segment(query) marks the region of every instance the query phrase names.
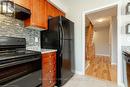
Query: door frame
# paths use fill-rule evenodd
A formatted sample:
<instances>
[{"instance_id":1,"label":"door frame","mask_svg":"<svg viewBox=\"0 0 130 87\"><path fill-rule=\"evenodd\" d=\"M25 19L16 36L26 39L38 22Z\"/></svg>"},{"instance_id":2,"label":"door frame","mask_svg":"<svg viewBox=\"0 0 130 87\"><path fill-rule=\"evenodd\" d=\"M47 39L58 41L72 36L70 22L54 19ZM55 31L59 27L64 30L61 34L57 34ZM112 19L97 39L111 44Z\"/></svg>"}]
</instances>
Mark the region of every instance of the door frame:
<instances>
[{"instance_id":1,"label":"door frame","mask_svg":"<svg viewBox=\"0 0 130 87\"><path fill-rule=\"evenodd\" d=\"M107 9L114 6L117 6L117 84L121 86L123 86L123 79L122 64L122 59L121 44L121 38L120 40L121 36L121 32L120 34L121 26L121 1L119 0L118 2L103 6L104 7L94 8L96 9L87 10L82 12L82 40L83 38L82 42L83 48L82 46L83 54L83 65L82 70L83 70L82 74L85 75L85 15L88 14L99 11Z\"/></svg>"}]
</instances>

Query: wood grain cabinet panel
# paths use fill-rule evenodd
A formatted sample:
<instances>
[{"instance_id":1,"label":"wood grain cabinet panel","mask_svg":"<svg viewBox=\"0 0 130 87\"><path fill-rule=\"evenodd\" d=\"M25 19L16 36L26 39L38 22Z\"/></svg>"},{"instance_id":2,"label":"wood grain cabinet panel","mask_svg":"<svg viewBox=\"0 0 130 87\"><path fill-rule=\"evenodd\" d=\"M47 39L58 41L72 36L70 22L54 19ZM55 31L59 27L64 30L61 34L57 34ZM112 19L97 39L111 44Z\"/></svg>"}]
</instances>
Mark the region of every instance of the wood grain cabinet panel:
<instances>
[{"instance_id":1,"label":"wood grain cabinet panel","mask_svg":"<svg viewBox=\"0 0 130 87\"><path fill-rule=\"evenodd\" d=\"M38 27L43 29L47 29L47 20L46 7L46 2L48 1L44 0L31 0L30 2L31 4L31 8L30 6L31 10L31 15L30 19L25 20L25 27L33 26L34 27Z\"/></svg>"},{"instance_id":2,"label":"wood grain cabinet panel","mask_svg":"<svg viewBox=\"0 0 130 87\"><path fill-rule=\"evenodd\" d=\"M65 12L64 14L63 12L59 10L54 6L48 2L46 1L48 0L11 0L9 1L13 1L18 4L28 9L30 9L31 13L31 17L25 20L24 23L25 27L31 27L29 28L33 27L37 27L45 30L48 29L48 18L51 17L61 16L65 16Z\"/></svg>"},{"instance_id":3,"label":"wood grain cabinet panel","mask_svg":"<svg viewBox=\"0 0 130 87\"><path fill-rule=\"evenodd\" d=\"M55 10L54 6L49 3L47 3L47 16L50 17L54 17L54 8Z\"/></svg>"},{"instance_id":4,"label":"wood grain cabinet panel","mask_svg":"<svg viewBox=\"0 0 130 87\"><path fill-rule=\"evenodd\" d=\"M47 3L47 11L48 17L51 16L52 17L61 16L65 16L65 13L64 13L51 4L49 3Z\"/></svg>"},{"instance_id":5,"label":"wood grain cabinet panel","mask_svg":"<svg viewBox=\"0 0 130 87\"><path fill-rule=\"evenodd\" d=\"M12 1L15 3L28 9L30 9L31 2L30 4L30 1L32 0L9 0Z\"/></svg>"},{"instance_id":6,"label":"wood grain cabinet panel","mask_svg":"<svg viewBox=\"0 0 130 87\"><path fill-rule=\"evenodd\" d=\"M52 53L48 53L42 54L42 80L43 84L42 87L54 87L54 86L56 83L56 53L54 52Z\"/></svg>"}]
</instances>

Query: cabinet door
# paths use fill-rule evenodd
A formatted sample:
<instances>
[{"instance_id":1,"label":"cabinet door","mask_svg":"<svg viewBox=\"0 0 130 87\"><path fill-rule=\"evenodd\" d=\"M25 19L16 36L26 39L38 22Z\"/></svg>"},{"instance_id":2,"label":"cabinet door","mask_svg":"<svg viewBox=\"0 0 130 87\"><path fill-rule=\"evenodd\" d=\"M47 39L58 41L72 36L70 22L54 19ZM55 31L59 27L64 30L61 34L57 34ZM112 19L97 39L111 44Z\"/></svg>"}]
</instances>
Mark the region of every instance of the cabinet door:
<instances>
[{"instance_id":1,"label":"cabinet door","mask_svg":"<svg viewBox=\"0 0 130 87\"><path fill-rule=\"evenodd\" d=\"M43 28L47 28L47 20L46 7L46 0L39 0L39 9L36 10L39 11L39 15L38 13L39 16L39 20L38 18L39 23L39 27Z\"/></svg>"},{"instance_id":2,"label":"cabinet door","mask_svg":"<svg viewBox=\"0 0 130 87\"><path fill-rule=\"evenodd\" d=\"M56 53L45 53L47 54L42 54L42 75L43 87L53 87L55 85L56 81Z\"/></svg>"},{"instance_id":3,"label":"cabinet door","mask_svg":"<svg viewBox=\"0 0 130 87\"><path fill-rule=\"evenodd\" d=\"M30 2L30 6L31 10L30 8L31 12L31 16L30 19L28 19L24 21L25 25L25 27L32 26L41 28L46 29L47 29L47 21L46 8L46 2L48 1L44 0L31 0Z\"/></svg>"},{"instance_id":4,"label":"cabinet door","mask_svg":"<svg viewBox=\"0 0 130 87\"><path fill-rule=\"evenodd\" d=\"M32 25L30 26L37 26L35 25L39 24L39 11L41 11L37 9L39 9L39 0L32 0L31 3L31 15L30 24L28 26Z\"/></svg>"},{"instance_id":5,"label":"cabinet door","mask_svg":"<svg viewBox=\"0 0 130 87\"><path fill-rule=\"evenodd\" d=\"M11 1L15 1L13 2L24 7L28 9L30 9L30 1L32 0L9 0Z\"/></svg>"},{"instance_id":6,"label":"cabinet door","mask_svg":"<svg viewBox=\"0 0 130 87\"><path fill-rule=\"evenodd\" d=\"M49 3L47 3L47 16L50 17L54 17L54 8L55 10L54 6Z\"/></svg>"},{"instance_id":7,"label":"cabinet door","mask_svg":"<svg viewBox=\"0 0 130 87\"><path fill-rule=\"evenodd\" d=\"M59 16L59 10L56 8L54 8L54 14L55 18L57 16Z\"/></svg>"}]
</instances>

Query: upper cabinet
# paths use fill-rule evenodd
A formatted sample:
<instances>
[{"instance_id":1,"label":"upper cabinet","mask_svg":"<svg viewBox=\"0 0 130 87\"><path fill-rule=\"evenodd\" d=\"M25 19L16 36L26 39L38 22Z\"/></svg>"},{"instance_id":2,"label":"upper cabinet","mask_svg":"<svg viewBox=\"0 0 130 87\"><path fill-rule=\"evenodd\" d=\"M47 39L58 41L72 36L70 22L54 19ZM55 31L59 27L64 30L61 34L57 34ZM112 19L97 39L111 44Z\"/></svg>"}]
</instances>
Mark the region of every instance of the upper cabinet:
<instances>
[{"instance_id":1,"label":"upper cabinet","mask_svg":"<svg viewBox=\"0 0 130 87\"><path fill-rule=\"evenodd\" d=\"M54 12L55 14L54 9L55 9L54 6L49 3L47 3L47 16L50 17L54 17Z\"/></svg>"},{"instance_id":2,"label":"upper cabinet","mask_svg":"<svg viewBox=\"0 0 130 87\"><path fill-rule=\"evenodd\" d=\"M47 13L49 18L49 16L52 17L61 16L65 16L65 14L56 8L56 7L49 3L47 3Z\"/></svg>"},{"instance_id":3,"label":"upper cabinet","mask_svg":"<svg viewBox=\"0 0 130 87\"><path fill-rule=\"evenodd\" d=\"M30 9L31 13L31 17L25 20L24 19L24 23L25 27L32 28L44 29L44 30L48 29L48 18L51 17L61 16L65 16L65 12L64 14L63 12L59 10L54 6L48 2L46 1L48 0L10 0L12 1L16 2L15 3L20 5L28 9Z\"/></svg>"},{"instance_id":4,"label":"upper cabinet","mask_svg":"<svg viewBox=\"0 0 130 87\"><path fill-rule=\"evenodd\" d=\"M32 0L9 0L12 1L17 4L22 6L28 9L30 9L30 3L31 5L30 1Z\"/></svg>"},{"instance_id":5,"label":"upper cabinet","mask_svg":"<svg viewBox=\"0 0 130 87\"><path fill-rule=\"evenodd\" d=\"M48 1L44 0L31 0L30 4L31 2L31 15L30 19L25 20L25 27L35 28L46 29L47 29L47 23L46 8L46 2Z\"/></svg>"}]
</instances>

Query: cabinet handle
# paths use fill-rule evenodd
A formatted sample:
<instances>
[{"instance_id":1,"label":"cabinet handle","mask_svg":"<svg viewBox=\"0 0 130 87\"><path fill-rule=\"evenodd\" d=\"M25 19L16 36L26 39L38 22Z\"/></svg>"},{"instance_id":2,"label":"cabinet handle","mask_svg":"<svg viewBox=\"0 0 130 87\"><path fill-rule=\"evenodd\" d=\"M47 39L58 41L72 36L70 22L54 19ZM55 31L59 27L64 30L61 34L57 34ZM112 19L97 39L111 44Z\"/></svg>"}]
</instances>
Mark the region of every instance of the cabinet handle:
<instances>
[{"instance_id":1,"label":"cabinet handle","mask_svg":"<svg viewBox=\"0 0 130 87\"><path fill-rule=\"evenodd\" d=\"M49 72L51 73L53 71L50 70Z\"/></svg>"}]
</instances>

